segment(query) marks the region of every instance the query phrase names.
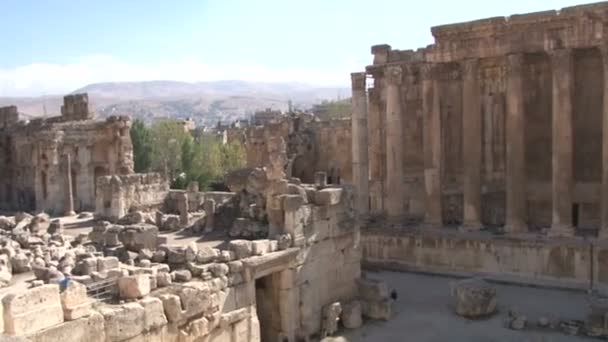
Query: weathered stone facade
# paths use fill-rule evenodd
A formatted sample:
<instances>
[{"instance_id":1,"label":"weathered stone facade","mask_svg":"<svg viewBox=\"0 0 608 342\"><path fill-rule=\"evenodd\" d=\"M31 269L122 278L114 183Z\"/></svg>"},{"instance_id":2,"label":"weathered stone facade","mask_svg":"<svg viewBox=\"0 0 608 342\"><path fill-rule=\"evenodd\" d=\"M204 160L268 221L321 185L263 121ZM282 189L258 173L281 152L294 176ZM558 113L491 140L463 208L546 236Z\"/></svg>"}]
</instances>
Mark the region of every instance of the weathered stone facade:
<instances>
[{"instance_id":1,"label":"weathered stone facade","mask_svg":"<svg viewBox=\"0 0 608 342\"><path fill-rule=\"evenodd\" d=\"M608 97L607 4L601 3L544 12L493 18L432 28L435 43L419 50L400 51L385 45L372 46L373 64L365 68L368 78L367 93L360 91L360 74L353 74L353 112L367 113L368 130L359 130L357 134L368 134L366 138L352 138L357 151L369 140L369 193L371 214L424 223L429 226L452 224L475 230L485 226L504 226L507 233L525 233L532 227L548 227L550 235L571 236L577 228L595 228L604 236L608 223ZM365 181L359 177L357 187L366 191ZM352 115L358 126L365 124L359 116Z\"/></svg>"},{"instance_id":2,"label":"weathered stone facade","mask_svg":"<svg viewBox=\"0 0 608 342\"><path fill-rule=\"evenodd\" d=\"M100 176L115 174L128 174L133 172L132 146L129 133L130 119L123 117L111 117L103 121L95 121L88 109L88 98L86 94L78 94L65 96L61 116L44 119L35 119L28 121L18 121L17 107L0 108L0 188L0 209L9 210L42 211L62 215L70 205L70 196L73 204L72 211L95 210L95 179Z\"/></svg>"},{"instance_id":3,"label":"weathered stone facade","mask_svg":"<svg viewBox=\"0 0 608 342\"><path fill-rule=\"evenodd\" d=\"M314 172L321 171L328 175L328 181L333 184L341 184L351 183L352 179L351 125L350 120L340 120L322 121L316 120L312 115L301 114L294 116L287 116L260 126L249 126L244 129L234 128L228 131L228 142L241 142L246 150L247 168L263 167L268 161L268 148L266 144L269 138L283 138L287 145L288 162L286 168L288 176L299 178L303 183L314 183Z\"/></svg>"}]
</instances>

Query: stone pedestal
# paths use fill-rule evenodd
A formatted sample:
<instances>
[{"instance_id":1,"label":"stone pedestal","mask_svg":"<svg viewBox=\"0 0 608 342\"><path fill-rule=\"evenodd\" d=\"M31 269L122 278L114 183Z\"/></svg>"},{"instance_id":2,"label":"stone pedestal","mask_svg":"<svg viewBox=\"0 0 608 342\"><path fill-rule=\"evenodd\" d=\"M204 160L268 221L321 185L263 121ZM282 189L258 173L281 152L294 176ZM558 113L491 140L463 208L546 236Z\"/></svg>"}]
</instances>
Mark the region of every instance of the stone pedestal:
<instances>
[{"instance_id":1,"label":"stone pedestal","mask_svg":"<svg viewBox=\"0 0 608 342\"><path fill-rule=\"evenodd\" d=\"M525 147L524 142L525 138L524 107L522 72L524 57L520 54L507 55L507 73L506 116L506 179L505 183L506 197L506 213L505 232L512 234L523 233L527 231L526 216L526 186L525 163Z\"/></svg>"},{"instance_id":2,"label":"stone pedestal","mask_svg":"<svg viewBox=\"0 0 608 342\"><path fill-rule=\"evenodd\" d=\"M482 140L481 135L482 127L481 104L479 84L478 79L478 60L474 59L463 62L463 184L463 227L468 230L477 230L481 228L481 152Z\"/></svg>"},{"instance_id":3,"label":"stone pedestal","mask_svg":"<svg viewBox=\"0 0 608 342\"><path fill-rule=\"evenodd\" d=\"M552 82L552 130L553 134L552 145L552 197L553 201L552 214L552 225L548 235L555 236L574 236L574 230L572 223L573 153L572 107L573 79L573 71L572 54L569 49L551 50Z\"/></svg>"},{"instance_id":4,"label":"stone pedestal","mask_svg":"<svg viewBox=\"0 0 608 342\"><path fill-rule=\"evenodd\" d=\"M425 226L436 227L440 227L442 223L441 182L441 125L439 99L439 91L435 77L436 71L436 66L429 64L424 64L421 69L422 79L423 132L424 174L426 198L426 211L424 219Z\"/></svg>"},{"instance_id":5,"label":"stone pedestal","mask_svg":"<svg viewBox=\"0 0 608 342\"><path fill-rule=\"evenodd\" d=\"M367 98L365 86L366 82L366 73L351 73L352 87L352 100L351 98L352 112L351 120L352 124L352 149L353 177L354 183L357 188L357 198L356 205L358 213L361 217L366 217L369 212L369 184L368 131L367 118L368 114L367 109Z\"/></svg>"},{"instance_id":6,"label":"stone pedestal","mask_svg":"<svg viewBox=\"0 0 608 342\"><path fill-rule=\"evenodd\" d=\"M404 176L403 129L403 115L401 105L400 86L402 82L402 69L398 66L388 66L385 70L385 77L387 85L387 96L385 125L386 133L386 183L387 201L385 204L387 218L392 221L400 221L404 216L404 184L403 180Z\"/></svg>"}]
</instances>

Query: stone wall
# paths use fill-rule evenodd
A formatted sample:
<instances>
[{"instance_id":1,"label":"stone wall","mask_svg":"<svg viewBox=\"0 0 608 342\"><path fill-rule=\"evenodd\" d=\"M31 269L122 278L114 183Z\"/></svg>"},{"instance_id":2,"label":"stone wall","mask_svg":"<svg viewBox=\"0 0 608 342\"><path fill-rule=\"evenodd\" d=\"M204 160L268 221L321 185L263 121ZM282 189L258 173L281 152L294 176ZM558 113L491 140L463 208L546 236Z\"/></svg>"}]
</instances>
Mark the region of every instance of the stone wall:
<instances>
[{"instance_id":1,"label":"stone wall","mask_svg":"<svg viewBox=\"0 0 608 342\"><path fill-rule=\"evenodd\" d=\"M553 239L544 237L509 237L478 233L460 233L453 231L425 231L383 230L371 229L363 232L361 242L364 265L398 270L464 276L480 275L492 280L529 284L606 291L608 284L606 257L608 259L608 245L600 240Z\"/></svg>"},{"instance_id":2,"label":"stone wall","mask_svg":"<svg viewBox=\"0 0 608 342\"><path fill-rule=\"evenodd\" d=\"M124 216L131 211L162 207L166 197L169 193L169 185L162 175L155 173L149 173L145 174L141 174L119 175L98 177L96 185L97 189L96 196L95 214L101 218L116 220Z\"/></svg>"}]
</instances>

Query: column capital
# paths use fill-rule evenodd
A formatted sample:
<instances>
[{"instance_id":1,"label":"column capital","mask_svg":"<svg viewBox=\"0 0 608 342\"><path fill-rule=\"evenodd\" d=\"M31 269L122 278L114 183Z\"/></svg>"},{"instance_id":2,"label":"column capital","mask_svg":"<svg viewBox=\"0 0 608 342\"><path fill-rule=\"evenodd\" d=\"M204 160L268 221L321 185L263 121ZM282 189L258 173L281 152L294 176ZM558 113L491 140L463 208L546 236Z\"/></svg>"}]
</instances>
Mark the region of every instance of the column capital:
<instances>
[{"instance_id":1,"label":"column capital","mask_svg":"<svg viewBox=\"0 0 608 342\"><path fill-rule=\"evenodd\" d=\"M522 54L510 54L508 55L507 56L507 69L508 73L514 74L518 74L522 72L523 67L524 63L524 55Z\"/></svg>"},{"instance_id":2,"label":"column capital","mask_svg":"<svg viewBox=\"0 0 608 342\"><path fill-rule=\"evenodd\" d=\"M425 80L431 80L435 78L437 71L437 65L433 63L423 63L420 67L420 74L422 79Z\"/></svg>"},{"instance_id":3,"label":"column capital","mask_svg":"<svg viewBox=\"0 0 608 342\"><path fill-rule=\"evenodd\" d=\"M352 89L355 89L360 90L365 89L366 81L366 73L364 72L356 72L351 74Z\"/></svg>"},{"instance_id":4,"label":"column capital","mask_svg":"<svg viewBox=\"0 0 608 342\"><path fill-rule=\"evenodd\" d=\"M393 66L388 66L385 70L385 77L388 83L388 84L395 85L400 85L402 82L402 69L400 66L392 65Z\"/></svg>"},{"instance_id":5,"label":"column capital","mask_svg":"<svg viewBox=\"0 0 608 342\"><path fill-rule=\"evenodd\" d=\"M571 49L555 49L553 50L549 50L548 53L551 58L551 64L555 70L561 70L570 68L572 65L572 53Z\"/></svg>"},{"instance_id":6,"label":"column capital","mask_svg":"<svg viewBox=\"0 0 608 342\"><path fill-rule=\"evenodd\" d=\"M478 79L479 77L479 71L478 73L479 67L479 59L473 58L469 59L467 59L461 62L462 76L463 79Z\"/></svg>"}]
</instances>

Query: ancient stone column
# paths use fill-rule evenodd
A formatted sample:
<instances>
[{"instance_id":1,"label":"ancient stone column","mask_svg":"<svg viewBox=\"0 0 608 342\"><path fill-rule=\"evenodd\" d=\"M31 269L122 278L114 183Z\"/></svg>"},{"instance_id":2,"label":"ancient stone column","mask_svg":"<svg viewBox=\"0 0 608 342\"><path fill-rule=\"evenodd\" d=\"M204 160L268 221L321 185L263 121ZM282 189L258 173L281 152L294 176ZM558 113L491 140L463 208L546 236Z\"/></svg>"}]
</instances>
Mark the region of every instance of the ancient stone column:
<instances>
[{"instance_id":1,"label":"ancient stone column","mask_svg":"<svg viewBox=\"0 0 608 342\"><path fill-rule=\"evenodd\" d=\"M506 115L506 178L505 182L506 200L506 213L505 232L512 234L523 233L527 231L526 216L526 187L525 164L525 147L524 138L525 138L523 85L522 72L524 57L522 54L507 55Z\"/></svg>"},{"instance_id":2,"label":"ancient stone column","mask_svg":"<svg viewBox=\"0 0 608 342\"><path fill-rule=\"evenodd\" d=\"M573 81L573 69L572 52L568 49L551 50L552 82L552 130L553 134L552 145L552 197L553 201L552 212L552 225L549 232L549 236L571 236L575 233L572 224L573 152L572 105Z\"/></svg>"},{"instance_id":3,"label":"ancient stone column","mask_svg":"<svg viewBox=\"0 0 608 342\"><path fill-rule=\"evenodd\" d=\"M424 220L425 226L432 227L442 227L441 175L441 125L439 99L439 91L436 78L436 66L429 63L422 66L421 70L422 82L423 139L424 167L424 175L426 198L425 204L426 208Z\"/></svg>"},{"instance_id":4,"label":"ancient stone column","mask_svg":"<svg viewBox=\"0 0 608 342\"><path fill-rule=\"evenodd\" d=\"M354 183L357 188L357 210L359 215L363 218L367 216L369 212L369 185L368 132L367 117L368 113L367 106L367 98L365 86L366 82L366 72L351 73L352 87L352 100L351 98L352 114L351 118L352 126L352 151L353 177Z\"/></svg>"},{"instance_id":5,"label":"ancient stone column","mask_svg":"<svg viewBox=\"0 0 608 342\"><path fill-rule=\"evenodd\" d=\"M608 45L604 45L601 50L603 65L603 103L602 154L602 171L601 190L600 229L597 236L602 239L608 238Z\"/></svg>"},{"instance_id":6,"label":"ancient stone column","mask_svg":"<svg viewBox=\"0 0 608 342\"><path fill-rule=\"evenodd\" d=\"M384 113L381 112L380 104L381 98L381 89L378 85L379 80L375 80L376 87L368 89L368 112L369 152L370 194L370 214L378 214L383 212L383 190L384 174L383 142L385 138L383 120Z\"/></svg>"},{"instance_id":7,"label":"ancient stone column","mask_svg":"<svg viewBox=\"0 0 608 342\"><path fill-rule=\"evenodd\" d=\"M481 104L479 81L478 60L472 59L463 63L463 173L463 227L468 230L477 230L481 228L481 161L482 127Z\"/></svg>"},{"instance_id":8,"label":"ancient stone column","mask_svg":"<svg viewBox=\"0 0 608 342\"><path fill-rule=\"evenodd\" d=\"M403 130L403 115L401 105L400 86L402 82L402 69L398 66L388 66L385 70L385 78L387 86L386 116L385 120L386 138L386 184L387 200L385 205L387 218L392 221L399 221L404 215L404 185L403 181L404 175Z\"/></svg>"},{"instance_id":9,"label":"ancient stone column","mask_svg":"<svg viewBox=\"0 0 608 342\"><path fill-rule=\"evenodd\" d=\"M66 193L65 204L64 203L65 208L64 212L65 216L71 216L75 215L74 208L74 200L72 182L71 169L71 157L69 153L65 156L66 160L66 188L65 195Z\"/></svg>"}]
</instances>

